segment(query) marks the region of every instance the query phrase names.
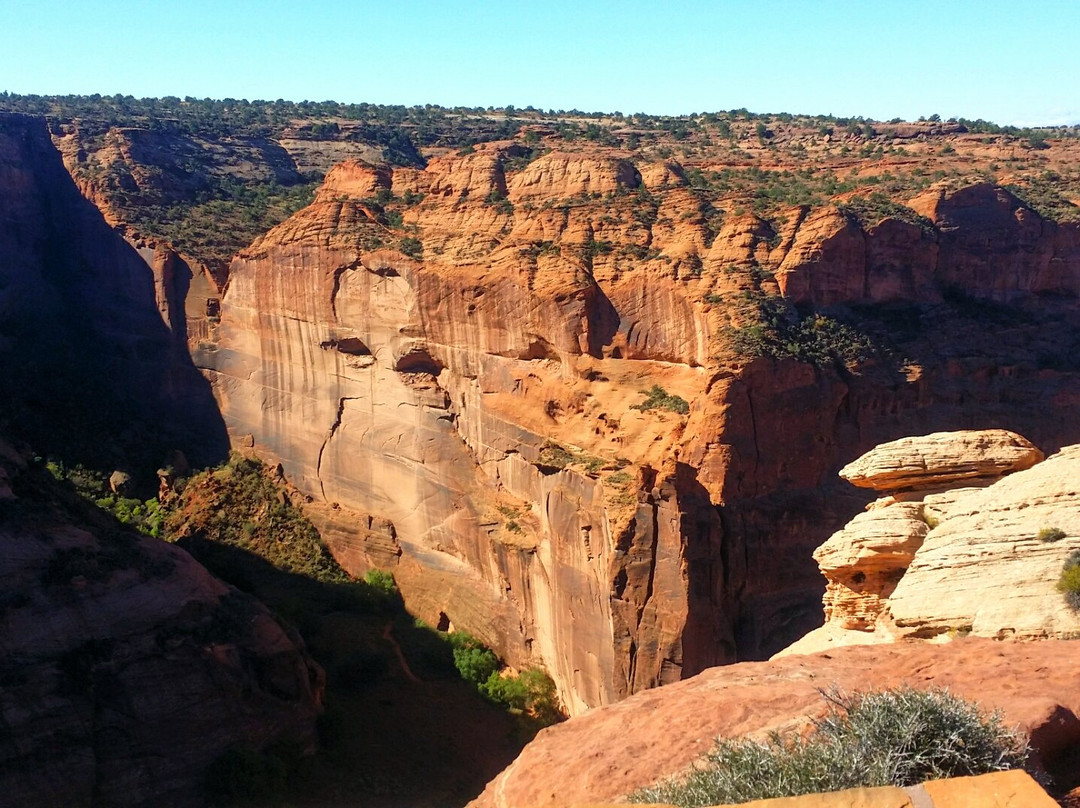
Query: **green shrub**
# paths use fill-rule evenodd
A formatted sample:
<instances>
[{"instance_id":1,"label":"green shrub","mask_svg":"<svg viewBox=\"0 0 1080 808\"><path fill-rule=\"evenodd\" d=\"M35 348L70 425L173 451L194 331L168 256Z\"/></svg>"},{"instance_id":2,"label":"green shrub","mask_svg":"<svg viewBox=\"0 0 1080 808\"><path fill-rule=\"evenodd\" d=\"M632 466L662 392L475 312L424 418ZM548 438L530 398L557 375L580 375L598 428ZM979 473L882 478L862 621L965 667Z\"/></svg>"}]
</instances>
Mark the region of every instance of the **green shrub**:
<instances>
[{"instance_id":1,"label":"green shrub","mask_svg":"<svg viewBox=\"0 0 1080 808\"><path fill-rule=\"evenodd\" d=\"M399 250L405 255L411 258L418 260L422 258L423 250L423 244L419 239L412 237L403 237L399 243Z\"/></svg>"},{"instance_id":2,"label":"green shrub","mask_svg":"<svg viewBox=\"0 0 1080 808\"><path fill-rule=\"evenodd\" d=\"M574 461L574 455L564 447L552 441L546 441L541 448L537 461L540 466L556 469L562 469Z\"/></svg>"},{"instance_id":3,"label":"green shrub","mask_svg":"<svg viewBox=\"0 0 1080 808\"><path fill-rule=\"evenodd\" d=\"M523 670L520 674L504 676L495 671L480 687L480 692L491 700L518 711L532 715L544 725L555 723L563 718L557 697L553 680L542 669L534 667Z\"/></svg>"},{"instance_id":4,"label":"green shrub","mask_svg":"<svg viewBox=\"0 0 1080 808\"><path fill-rule=\"evenodd\" d=\"M367 585L388 596L394 595L397 591L396 583L392 574L383 570L375 569L371 569L364 575L364 581Z\"/></svg>"},{"instance_id":5,"label":"green shrub","mask_svg":"<svg viewBox=\"0 0 1080 808\"><path fill-rule=\"evenodd\" d=\"M479 640L466 632L452 632L447 636L453 648L453 654L454 664L462 679L471 683L479 689L501 666L499 660L492 650L483 645Z\"/></svg>"},{"instance_id":6,"label":"green shrub","mask_svg":"<svg viewBox=\"0 0 1080 808\"><path fill-rule=\"evenodd\" d=\"M732 349L739 355L749 357L789 358L820 366L826 366L838 361L846 365L855 365L873 358L880 350L867 335L834 318L814 313L801 317L796 309L779 296L770 296L759 293L748 293L747 301L758 309L755 323L735 329L732 335Z\"/></svg>"},{"instance_id":7,"label":"green shrub","mask_svg":"<svg viewBox=\"0 0 1080 808\"><path fill-rule=\"evenodd\" d=\"M1027 746L1018 735L1002 727L999 715L985 716L977 707L942 690L921 690L905 687L892 690L849 695L824 694L831 707L826 716L814 722L813 731L806 737L783 738L775 733L767 743L743 739L722 739L685 781L668 781L632 794L631 802L661 802L684 806L702 806L872 786L894 785L902 787L937 778L971 775L1022 767L1026 761Z\"/></svg>"},{"instance_id":8,"label":"green shrub","mask_svg":"<svg viewBox=\"0 0 1080 808\"><path fill-rule=\"evenodd\" d=\"M1038 532L1037 537L1040 542L1049 543L1058 541L1066 537L1066 532L1057 527L1044 527Z\"/></svg>"},{"instance_id":9,"label":"green shrub","mask_svg":"<svg viewBox=\"0 0 1080 808\"><path fill-rule=\"evenodd\" d=\"M659 385L654 385L643 394L647 397L644 401L630 407L643 412L654 409L663 409L682 414L688 414L690 409L688 402L680 396L673 394L669 394Z\"/></svg>"},{"instance_id":10,"label":"green shrub","mask_svg":"<svg viewBox=\"0 0 1080 808\"><path fill-rule=\"evenodd\" d=\"M1080 611L1080 550L1076 550L1069 555L1065 562L1056 587L1058 591L1064 594L1066 602L1073 611Z\"/></svg>"}]
</instances>

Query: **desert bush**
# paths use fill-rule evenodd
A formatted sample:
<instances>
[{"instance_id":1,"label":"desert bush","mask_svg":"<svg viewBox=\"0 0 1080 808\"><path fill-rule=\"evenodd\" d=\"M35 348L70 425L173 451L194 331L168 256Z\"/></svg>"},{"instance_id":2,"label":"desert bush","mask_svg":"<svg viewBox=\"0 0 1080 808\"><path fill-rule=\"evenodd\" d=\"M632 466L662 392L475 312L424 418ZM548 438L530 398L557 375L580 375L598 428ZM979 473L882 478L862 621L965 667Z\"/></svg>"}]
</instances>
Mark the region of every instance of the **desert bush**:
<instances>
[{"instance_id":1,"label":"desert bush","mask_svg":"<svg viewBox=\"0 0 1080 808\"><path fill-rule=\"evenodd\" d=\"M562 469L574 461L574 455L564 447L559 444L552 441L546 441L541 448L537 461L539 465L555 469Z\"/></svg>"},{"instance_id":2,"label":"desert bush","mask_svg":"<svg viewBox=\"0 0 1080 808\"><path fill-rule=\"evenodd\" d=\"M462 679L471 683L479 688L487 681L490 676L498 671L501 666L498 658L493 651L485 646L476 638L465 632L452 632L447 637L453 648L453 654L454 664Z\"/></svg>"},{"instance_id":3,"label":"desert bush","mask_svg":"<svg viewBox=\"0 0 1080 808\"><path fill-rule=\"evenodd\" d=\"M1051 527L1047 526L1039 530L1037 537L1040 542L1049 543L1058 541L1066 537L1066 532L1058 527Z\"/></svg>"},{"instance_id":4,"label":"desert bush","mask_svg":"<svg viewBox=\"0 0 1080 808\"><path fill-rule=\"evenodd\" d=\"M688 402L680 396L673 394L668 394L666 390L659 385L653 385L649 390L643 393L646 397L644 401L630 407L643 412L654 409L663 409L682 414L688 414L690 409Z\"/></svg>"},{"instance_id":5,"label":"desert bush","mask_svg":"<svg viewBox=\"0 0 1080 808\"><path fill-rule=\"evenodd\" d=\"M1074 611L1080 611L1080 549L1070 553L1065 562L1056 587L1059 592L1063 593L1067 604Z\"/></svg>"},{"instance_id":6,"label":"desert bush","mask_svg":"<svg viewBox=\"0 0 1080 808\"><path fill-rule=\"evenodd\" d=\"M399 250L408 257L419 260L422 256L423 252L423 244L419 239L412 237L403 237L399 243Z\"/></svg>"},{"instance_id":7,"label":"desert bush","mask_svg":"<svg viewBox=\"0 0 1080 808\"><path fill-rule=\"evenodd\" d=\"M520 674L504 676L494 671L479 688L480 692L493 701L534 717L544 726L558 722L563 719L553 680L542 669L533 667L523 670Z\"/></svg>"},{"instance_id":8,"label":"desert bush","mask_svg":"<svg viewBox=\"0 0 1080 808\"><path fill-rule=\"evenodd\" d=\"M823 694L830 705L827 714L815 722L810 735L785 738L774 733L766 743L745 739L722 739L686 780L664 782L631 795L630 801L670 803L680 806L701 806L831 791L863 786L909 786L928 779L979 774L1021 767L1026 763L1027 745L1017 734L1003 727L997 714L986 716L979 708L944 691L903 687L887 691L844 695L834 692Z\"/></svg>"},{"instance_id":9,"label":"desert bush","mask_svg":"<svg viewBox=\"0 0 1080 808\"><path fill-rule=\"evenodd\" d=\"M820 366L826 366L838 362L848 366L857 365L873 358L881 350L868 335L832 317L816 313L801 316L797 310L781 297L749 292L745 294L748 303L757 308L755 322L733 330L731 337L732 348L739 356L752 357L788 358Z\"/></svg>"}]
</instances>

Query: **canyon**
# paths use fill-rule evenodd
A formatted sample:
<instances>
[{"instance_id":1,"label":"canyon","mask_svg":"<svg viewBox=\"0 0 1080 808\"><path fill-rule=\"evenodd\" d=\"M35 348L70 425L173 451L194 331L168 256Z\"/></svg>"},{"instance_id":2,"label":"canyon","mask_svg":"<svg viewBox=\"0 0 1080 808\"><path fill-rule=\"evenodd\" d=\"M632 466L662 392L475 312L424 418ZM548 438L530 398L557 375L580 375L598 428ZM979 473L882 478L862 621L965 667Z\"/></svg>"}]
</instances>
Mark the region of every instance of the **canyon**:
<instances>
[{"instance_id":1,"label":"canyon","mask_svg":"<svg viewBox=\"0 0 1080 808\"><path fill-rule=\"evenodd\" d=\"M1 353L7 378L0 427L39 448L151 471L178 451L195 466L219 462L231 445L276 466L338 562L358 578L372 568L392 573L408 610L434 627L470 631L516 670L539 664L552 676L566 712L575 716L719 666L768 658L821 625L825 583L812 554L874 496L838 478L840 468L884 441L945 430L1007 428L1049 455L1079 440L1080 231L1067 173L1080 147L1064 136L1042 153L1014 137L931 123L825 135L819 122L772 120L766 137L736 114L728 141L710 121L683 140L653 125L604 120L598 139L567 134L582 121L524 119L510 130L480 116L465 139L392 140L383 129L345 124L325 135L294 121L273 135L215 134L0 113ZM201 206L200 188L307 183L314 196L253 240L233 247L171 238L150 213ZM804 203L758 196L748 183L819 183ZM1050 208L1038 182L1059 182ZM853 667L879 657L852 649Z\"/></svg>"},{"instance_id":2,"label":"canyon","mask_svg":"<svg viewBox=\"0 0 1080 808\"><path fill-rule=\"evenodd\" d=\"M835 210L793 211L773 237L758 217L731 216L711 235L695 194L679 182L677 164L641 165L602 151L545 154L507 177L515 144L486 144L469 155L432 160L423 171L346 163L330 171L314 202L243 251L232 264L220 323L194 360L209 372L230 433L250 442L314 500L309 510L345 567L391 569L411 609L432 624L468 628L518 667L538 660L549 670L569 711L576 713L720 664L768 656L816 623L820 581L804 561L856 499L829 482L835 467L882 439L958 426L1010 426L1052 449L1075 438L1072 411L1080 382L1074 369L1047 368L1053 332L1067 340L1080 282L1073 246L1078 230L1042 221L1007 191L989 184L931 190L908 203L931 223L920 227L888 216L863 227ZM815 306L928 306L902 367L883 359L865 368L736 355L731 337L749 315L737 303L774 285L791 303ZM369 201L381 192L424 197L402 215L421 246L415 256L380 242L387 229ZM945 293L1015 319L989 355L978 315L941 301ZM689 412L641 406L653 387L687 402ZM1057 323L1025 318L1038 307ZM870 308L866 320L891 313Z\"/></svg>"}]
</instances>

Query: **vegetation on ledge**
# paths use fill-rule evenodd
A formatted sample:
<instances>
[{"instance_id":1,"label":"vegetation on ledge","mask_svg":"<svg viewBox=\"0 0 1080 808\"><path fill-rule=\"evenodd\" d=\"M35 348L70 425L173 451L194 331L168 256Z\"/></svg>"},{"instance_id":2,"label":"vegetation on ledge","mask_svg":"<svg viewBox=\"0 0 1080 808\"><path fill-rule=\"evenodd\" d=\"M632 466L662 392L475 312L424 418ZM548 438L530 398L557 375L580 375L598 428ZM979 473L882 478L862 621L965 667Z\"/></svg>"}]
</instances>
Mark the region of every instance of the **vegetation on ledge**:
<instances>
[{"instance_id":1,"label":"vegetation on ledge","mask_svg":"<svg viewBox=\"0 0 1080 808\"><path fill-rule=\"evenodd\" d=\"M973 775L1024 767L1028 749L1021 737L1002 726L999 715L985 716L977 707L941 690L919 690L903 687L892 690L845 695L825 693L830 708L825 717L815 720L810 735L783 737L775 733L766 744L744 739L720 739L711 753L685 780L665 782L630 795L631 803L669 803L679 806L705 806L874 786L911 786L931 779Z\"/></svg>"},{"instance_id":2,"label":"vegetation on ledge","mask_svg":"<svg viewBox=\"0 0 1080 808\"><path fill-rule=\"evenodd\" d=\"M821 366L827 366L838 362L846 366L853 366L872 359L881 352L868 335L832 317L817 313L802 315L789 303L781 297L768 295L758 292L745 292L744 302L756 308L755 322L733 330L731 337L733 350L739 355L748 358L757 357L786 358Z\"/></svg>"}]
</instances>

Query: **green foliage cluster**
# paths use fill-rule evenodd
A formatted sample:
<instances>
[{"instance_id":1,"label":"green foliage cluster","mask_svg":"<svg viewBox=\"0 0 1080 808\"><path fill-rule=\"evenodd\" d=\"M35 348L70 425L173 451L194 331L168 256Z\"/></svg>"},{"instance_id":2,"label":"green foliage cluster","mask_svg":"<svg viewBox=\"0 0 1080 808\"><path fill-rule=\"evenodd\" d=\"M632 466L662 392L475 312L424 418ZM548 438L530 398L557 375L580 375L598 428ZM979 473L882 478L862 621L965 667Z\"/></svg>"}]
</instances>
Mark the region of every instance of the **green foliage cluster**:
<instances>
[{"instance_id":1,"label":"green foliage cluster","mask_svg":"<svg viewBox=\"0 0 1080 808\"><path fill-rule=\"evenodd\" d=\"M124 496L110 492L105 473L77 464L69 466L58 460L48 460L45 467L48 472L55 480L68 485L81 497L113 515L118 521L148 535L161 537L165 514L156 497L144 500Z\"/></svg>"},{"instance_id":2,"label":"green foliage cluster","mask_svg":"<svg viewBox=\"0 0 1080 808\"><path fill-rule=\"evenodd\" d=\"M686 400L675 394L669 394L661 385L653 385L648 391L642 392L646 397L644 401L630 407L643 412L656 409L662 409L684 415L689 413L690 409L689 404Z\"/></svg>"},{"instance_id":3,"label":"green foliage cluster","mask_svg":"<svg viewBox=\"0 0 1080 808\"><path fill-rule=\"evenodd\" d=\"M1037 175L1025 177L1022 184L1011 184L1004 186L1026 205L1044 218L1057 222L1080 222L1080 208L1066 197L1063 192L1070 194L1075 198L1080 195L1080 172L1065 176L1048 171Z\"/></svg>"},{"instance_id":4,"label":"green foliage cluster","mask_svg":"<svg viewBox=\"0 0 1080 808\"><path fill-rule=\"evenodd\" d=\"M514 211L513 205L504 193L494 189L485 199L484 202L495 209L499 213L505 215L512 215Z\"/></svg>"},{"instance_id":5,"label":"green foliage cluster","mask_svg":"<svg viewBox=\"0 0 1080 808\"><path fill-rule=\"evenodd\" d=\"M864 787L894 785L902 788L932 779L980 774L1022 767L1027 759L1027 746L1019 736L1003 727L999 715L985 716L977 707L941 690L921 690L905 687L892 690L849 695L824 694L830 705L827 715L816 721L810 735L785 738L774 734L766 744L744 739L722 739L686 780L665 782L631 795L631 802L670 803L679 806L705 806Z\"/></svg>"},{"instance_id":6,"label":"green foliage cluster","mask_svg":"<svg viewBox=\"0 0 1080 808\"><path fill-rule=\"evenodd\" d=\"M454 664L461 678L479 688L483 686L492 674L496 674L502 666L495 653L470 634L458 631L449 633L446 636L453 650Z\"/></svg>"},{"instance_id":7,"label":"green foliage cluster","mask_svg":"<svg viewBox=\"0 0 1080 808\"><path fill-rule=\"evenodd\" d=\"M544 727L563 719L553 680L540 668L527 668L519 674L506 675L503 665L496 655L476 638L465 632L451 632L445 636L453 649L454 664L462 678L475 686L480 693L490 700L511 710L531 716Z\"/></svg>"},{"instance_id":8,"label":"green foliage cluster","mask_svg":"<svg viewBox=\"0 0 1080 808\"><path fill-rule=\"evenodd\" d=\"M94 499L96 505L111 513L121 522L132 526L142 532L154 537L161 537L166 513L161 507L156 497L144 501L133 498L128 498L113 494Z\"/></svg>"},{"instance_id":9,"label":"green foliage cluster","mask_svg":"<svg viewBox=\"0 0 1080 808\"><path fill-rule=\"evenodd\" d=\"M826 366L838 361L848 366L855 365L873 358L879 351L868 336L837 319L816 313L803 317L781 297L747 292L749 301L757 307L757 322L734 330L732 337L732 348L739 356L754 357L788 358L820 366Z\"/></svg>"},{"instance_id":10,"label":"green foliage cluster","mask_svg":"<svg viewBox=\"0 0 1080 808\"><path fill-rule=\"evenodd\" d=\"M1080 612L1080 550L1076 550L1069 555L1064 563L1061 574L1056 586L1057 590L1063 594L1068 605L1073 611Z\"/></svg>"},{"instance_id":11,"label":"green foliage cluster","mask_svg":"<svg viewBox=\"0 0 1080 808\"><path fill-rule=\"evenodd\" d=\"M405 255L416 260L421 260L423 253L423 243L418 239L411 236L406 236L401 239L398 246L400 251Z\"/></svg>"},{"instance_id":12,"label":"green foliage cluster","mask_svg":"<svg viewBox=\"0 0 1080 808\"><path fill-rule=\"evenodd\" d=\"M198 473L187 482L179 502L167 516L165 526L171 541L184 538L236 547L257 555L282 570L301 575L323 583L346 583L352 580L332 556L313 525L290 501L262 463L234 454L226 464L214 470Z\"/></svg>"},{"instance_id":13,"label":"green foliage cluster","mask_svg":"<svg viewBox=\"0 0 1080 808\"><path fill-rule=\"evenodd\" d=\"M583 254L587 260L591 260L597 256L609 254L614 251L614 245L608 241L590 238L582 244Z\"/></svg>"},{"instance_id":14,"label":"green foliage cluster","mask_svg":"<svg viewBox=\"0 0 1080 808\"><path fill-rule=\"evenodd\" d=\"M875 226L882 220L888 218L896 219L920 227L928 236L933 237L936 231L932 221L918 214L909 207L895 202L881 191L876 191L867 196L854 197L838 206L841 213L865 229Z\"/></svg>"},{"instance_id":15,"label":"green foliage cluster","mask_svg":"<svg viewBox=\"0 0 1080 808\"><path fill-rule=\"evenodd\" d=\"M1037 538L1040 542L1049 543L1059 541L1067 536L1066 532L1058 527L1051 527L1047 526L1039 530L1037 534Z\"/></svg>"},{"instance_id":16,"label":"green foliage cluster","mask_svg":"<svg viewBox=\"0 0 1080 808\"><path fill-rule=\"evenodd\" d=\"M562 469L575 461L575 455L564 447L557 443L552 441L546 441L541 448L537 461L539 465L555 469Z\"/></svg>"}]
</instances>

